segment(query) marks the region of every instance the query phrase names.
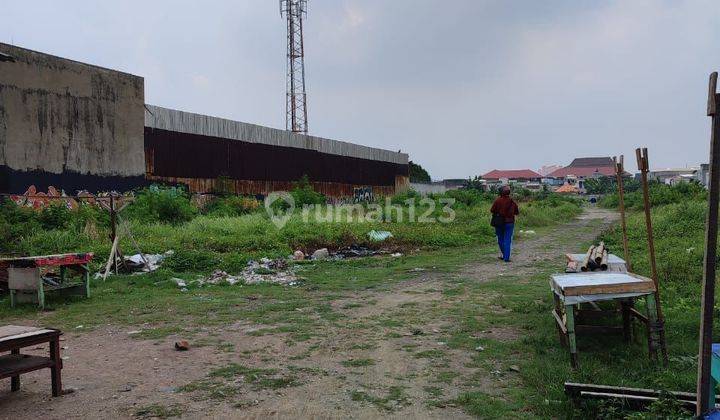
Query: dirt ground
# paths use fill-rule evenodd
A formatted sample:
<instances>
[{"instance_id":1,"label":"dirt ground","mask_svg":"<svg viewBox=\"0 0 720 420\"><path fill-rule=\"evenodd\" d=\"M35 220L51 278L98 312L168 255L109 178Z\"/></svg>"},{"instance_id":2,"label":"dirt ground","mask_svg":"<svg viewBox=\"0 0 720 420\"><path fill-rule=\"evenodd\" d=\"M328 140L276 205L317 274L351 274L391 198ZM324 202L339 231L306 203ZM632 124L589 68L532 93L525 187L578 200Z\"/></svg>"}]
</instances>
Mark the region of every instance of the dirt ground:
<instances>
[{"instance_id":1,"label":"dirt ground","mask_svg":"<svg viewBox=\"0 0 720 420\"><path fill-rule=\"evenodd\" d=\"M9 393L9 380L0 381L0 417L9 419L44 418L48 419L162 417L199 418L469 418L459 407L428 404L429 394L440 395L446 400L454 398L462 391L452 376L474 377L474 387L501 395L509 381L468 368L473 352L449 348L443 340L443 332L453 320L441 316L444 306L464 296L447 297L443 292L459 277L480 283L507 275L516 278L531 275L538 264L551 263L568 250L571 243L588 241L588 227L596 234L614 220L615 214L590 208L579 219L541 234L521 234L516 244L512 263L506 264L489 257L461 268L455 273L422 272L415 278L383 290L370 290L328 301L332 308L343 315L339 322L329 323L320 336L304 342L290 342L283 333L258 335L261 326L239 322L219 330L200 327L199 337L209 344L192 347L190 351L180 352L173 349L174 336L156 340L142 340L132 337L133 328L108 325L90 332L79 329L67 331L62 342L64 361L63 377L64 387L75 391L59 398L50 398L49 370L23 375L20 392ZM210 371L234 363L270 371L246 372L230 377L230 385L208 375ZM499 341L518 340L523 333L510 327L496 326L473 334ZM291 377L294 386L271 386ZM193 389L187 390L188 383L198 385Z\"/></svg>"}]
</instances>

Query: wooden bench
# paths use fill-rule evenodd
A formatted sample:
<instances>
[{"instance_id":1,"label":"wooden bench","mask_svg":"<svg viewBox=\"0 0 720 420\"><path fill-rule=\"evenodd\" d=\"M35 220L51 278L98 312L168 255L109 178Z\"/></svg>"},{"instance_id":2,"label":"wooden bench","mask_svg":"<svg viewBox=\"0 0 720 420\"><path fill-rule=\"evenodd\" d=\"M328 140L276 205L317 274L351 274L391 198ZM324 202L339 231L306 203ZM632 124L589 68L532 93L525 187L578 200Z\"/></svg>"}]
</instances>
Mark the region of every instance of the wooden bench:
<instances>
[{"instance_id":1,"label":"wooden bench","mask_svg":"<svg viewBox=\"0 0 720 420\"><path fill-rule=\"evenodd\" d=\"M52 395L57 398L62 392L61 372L62 366L62 360L60 356L60 342L61 330L8 325L0 327L0 353L11 352L0 356L0 379L11 378L11 391L18 391L20 387L20 375L26 373L37 370L47 368L51 369L51 377ZM40 345L44 343L49 343L49 357L36 356L19 353L22 348Z\"/></svg>"}]
</instances>

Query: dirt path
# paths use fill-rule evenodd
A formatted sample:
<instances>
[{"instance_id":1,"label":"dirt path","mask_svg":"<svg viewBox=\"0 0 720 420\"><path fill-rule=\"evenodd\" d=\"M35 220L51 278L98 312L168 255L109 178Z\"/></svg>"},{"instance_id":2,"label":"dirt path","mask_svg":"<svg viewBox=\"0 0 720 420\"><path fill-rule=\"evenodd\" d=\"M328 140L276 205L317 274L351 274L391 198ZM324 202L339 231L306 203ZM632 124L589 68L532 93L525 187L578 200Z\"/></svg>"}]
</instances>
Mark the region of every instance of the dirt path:
<instances>
[{"instance_id":1,"label":"dirt path","mask_svg":"<svg viewBox=\"0 0 720 420\"><path fill-rule=\"evenodd\" d=\"M468 418L460 408L441 402L455 399L460 393L480 389L485 393L501 396L505 387L512 386L512 377L494 377L472 363L475 351L450 346L448 332L458 320L451 315L452 307L465 299L457 281L480 283L506 276L516 278L532 275L539 264L558 264L559 256L598 234L615 219L615 214L591 208L577 220L541 234L525 233L515 247L514 262L507 265L487 255L453 274L425 272L388 290L372 290L327 301L340 316L325 324L317 335L306 341L288 340L288 333L261 334L260 326L238 323L218 331L200 326L193 344L204 343L187 352L173 351L173 336L158 340L139 340L131 337L132 329L109 326L87 333L72 331L66 334L64 354L67 358L63 372L64 385L77 391L58 399L50 399L47 372L24 375L21 392L10 393L5 379L0 395L0 418L128 418L132 417L231 418ZM495 326L472 334L501 342L519 339L521 332L508 327ZM492 302L495 296L487 295L484 304L497 312L503 309Z\"/></svg>"}]
</instances>

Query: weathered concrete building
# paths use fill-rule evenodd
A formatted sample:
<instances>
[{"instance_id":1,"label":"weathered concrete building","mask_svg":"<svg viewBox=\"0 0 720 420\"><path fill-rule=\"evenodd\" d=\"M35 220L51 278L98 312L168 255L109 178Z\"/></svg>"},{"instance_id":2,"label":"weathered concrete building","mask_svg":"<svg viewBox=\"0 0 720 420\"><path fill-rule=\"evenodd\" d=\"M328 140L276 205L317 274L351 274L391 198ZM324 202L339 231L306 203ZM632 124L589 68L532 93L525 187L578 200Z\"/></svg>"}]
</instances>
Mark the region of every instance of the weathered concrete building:
<instances>
[{"instance_id":1,"label":"weathered concrete building","mask_svg":"<svg viewBox=\"0 0 720 420\"><path fill-rule=\"evenodd\" d=\"M3 55L0 65L0 192L22 192L30 183L42 187L53 185L69 190L86 189L126 189L141 185L144 181L145 168L143 142L144 118L144 78L52 56L0 43L0 51Z\"/></svg>"},{"instance_id":2,"label":"weathered concrete building","mask_svg":"<svg viewBox=\"0 0 720 420\"><path fill-rule=\"evenodd\" d=\"M206 193L222 190L242 194L266 194L271 191L288 189L303 176L307 176L316 190L333 197L351 196L358 190L379 195L388 195L408 186L408 155L400 153L245 123L145 105L144 78L0 43L0 193L22 193L31 184L43 191L51 185L71 193L83 189L93 192L107 190L127 190L153 182L178 183L187 185L191 192Z\"/></svg>"}]
</instances>

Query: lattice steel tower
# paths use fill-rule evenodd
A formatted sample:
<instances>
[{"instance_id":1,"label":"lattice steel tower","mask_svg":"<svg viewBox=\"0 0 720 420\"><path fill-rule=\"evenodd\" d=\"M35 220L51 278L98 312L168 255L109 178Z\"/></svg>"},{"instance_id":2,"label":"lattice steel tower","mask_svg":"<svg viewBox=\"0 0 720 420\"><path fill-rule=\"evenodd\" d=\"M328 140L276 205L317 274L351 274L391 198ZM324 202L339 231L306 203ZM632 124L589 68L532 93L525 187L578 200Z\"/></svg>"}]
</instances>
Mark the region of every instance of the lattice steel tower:
<instances>
[{"instance_id":1,"label":"lattice steel tower","mask_svg":"<svg viewBox=\"0 0 720 420\"><path fill-rule=\"evenodd\" d=\"M307 14L307 0L280 0L280 13L287 18L287 49L286 114L286 129L293 132L308 133L307 106L305 85L304 64L303 19Z\"/></svg>"}]
</instances>

